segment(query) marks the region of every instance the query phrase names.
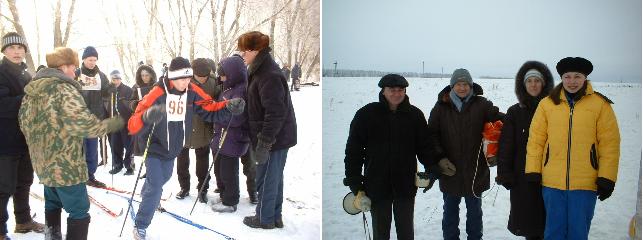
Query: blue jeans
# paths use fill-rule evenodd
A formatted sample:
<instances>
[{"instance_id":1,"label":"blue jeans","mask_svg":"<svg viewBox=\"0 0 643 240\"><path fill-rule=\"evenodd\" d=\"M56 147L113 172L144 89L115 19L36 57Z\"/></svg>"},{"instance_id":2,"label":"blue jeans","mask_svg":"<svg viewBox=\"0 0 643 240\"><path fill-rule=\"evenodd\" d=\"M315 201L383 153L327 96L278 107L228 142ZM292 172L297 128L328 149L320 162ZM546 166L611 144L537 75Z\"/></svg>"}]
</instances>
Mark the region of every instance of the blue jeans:
<instances>
[{"instance_id":1,"label":"blue jeans","mask_svg":"<svg viewBox=\"0 0 643 240\"><path fill-rule=\"evenodd\" d=\"M443 193L444 204L443 209L444 209L442 222L443 238L446 240L450 240L459 239L460 231L458 227L459 223L459 205L461 201L461 198L464 198L467 209L466 229L467 235L467 239L471 240L478 239L482 239L483 231L483 226L482 217L483 213L481 207L481 199L472 196L466 197L460 197L448 195L447 193Z\"/></svg>"},{"instance_id":2,"label":"blue jeans","mask_svg":"<svg viewBox=\"0 0 643 240\"><path fill-rule=\"evenodd\" d=\"M269 159L264 163L256 166L256 185L258 193L258 198L259 202L256 208L256 214L262 224L270 224L274 223L276 219L281 219L283 196L283 172L286 162L288 149L281 149L279 150L271 151Z\"/></svg>"},{"instance_id":3,"label":"blue jeans","mask_svg":"<svg viewBox=\"0 0 643 240\"><path fill-rule=\"evenodd\" d=\"M545 238L547 240L569 239L580 240L587 240L594 212L596 201L596 192L587 190L573 190L569 191L543 187L543 198L546 211Z\"/></svg>"},{"instance_id":4,"label":"blue jeans","mask_svg":"<svg viewBox=\"0 0 643 240\"><path fill-rule=\"evenodd\" d=\"M148 156L145 162L146 168L146 177L141 192L142 200L135 218L135 224L136 228L145 229L149 226L156 210L159 205L163 190L163 186L172 176L174 165L174 159L160 159L155 156Z\"/></svg>"},{"instance_id":5,"label":"blue jeans","mask_svg":"<svg viewBox=\"0 0 643 240\"><path fill-rule=\"evenodd\" d=\"M98 144L98 138L85 138L84 140L85 156L88 170L88 174L89 180L94 180L95 178L94 173L96 172L98 161L98 150L97 152Z\"/></svg>"},{"instance_id":6,"label":"blue jeans","mask_svg":"<svg viewBox=\"0 0 643 240\"><path fill-rule=\"evenodd\" d=\"M44 186L45 208L46 212L59 211L63 207L68 214L69 212L69 219L84 219L90 216L88 213L90 206L89 200L85 183L80 183L72 186L56 187L52 187Z\"/></svg>"}]
</instances>

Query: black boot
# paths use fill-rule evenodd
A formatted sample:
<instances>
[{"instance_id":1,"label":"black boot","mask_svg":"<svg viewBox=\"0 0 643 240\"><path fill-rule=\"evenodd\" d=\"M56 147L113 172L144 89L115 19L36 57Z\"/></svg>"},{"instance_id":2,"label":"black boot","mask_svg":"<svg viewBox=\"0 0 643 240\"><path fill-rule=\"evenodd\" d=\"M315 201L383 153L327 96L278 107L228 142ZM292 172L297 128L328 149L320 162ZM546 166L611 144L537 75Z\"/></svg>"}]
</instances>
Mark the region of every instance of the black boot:
<instances>
[{"instance_id":1,"label":"black boot","mask_svg":"<svg viewBox=\"0 0 643 240\"><path fill-rule=\"evenodd\" d=\"M187 189L182 189L177 193L176 198L179 199L183 199L188 196L189 196L189 190Z\"/></svg>"},{"instance_id":2,"label":"black boot","mask_svg":"<svg viewBox=\"0 0 643 240\"><path fill-rule=\"evenodd\" d=\"M207 190L204 190L204 191L200 193L198 197L199 201L199 202L203 203L207 203L208 200L207 195Z\"/></svg>"},{"instance_id":3,"label":"black boot","mask_svg":"<svg viewBox=\"0 0 643 240\"><path fill-rule=\"evenodd\" d=\"M57 210L49 211L45 211L45 222L46 226L45 233L45 239L48 240L62 240L61 225L61 210L59 209Z\"/></svg>"},{"instance_id":4,"label":"black boot","mask_svg":"<svg viewBox=\"0 0 643 240\"><path fill-rule=\"evenodd\" d=\"M66 239L69 240L87 240L89 223L90 223L90 217L88 216L87 218L81 219L67 219L67 232Z\"/></svg>"},{"instance_id":5,"label":"black boot","mask_svg":"<svg viewBox=\"0 0 643 240\"><path fill-rule=\"evenodd\" d=\"M253 192L249 193L249 200L251 204L258 204L257 192L256 194L256 192Z\"/></svg>"}]
</instances>

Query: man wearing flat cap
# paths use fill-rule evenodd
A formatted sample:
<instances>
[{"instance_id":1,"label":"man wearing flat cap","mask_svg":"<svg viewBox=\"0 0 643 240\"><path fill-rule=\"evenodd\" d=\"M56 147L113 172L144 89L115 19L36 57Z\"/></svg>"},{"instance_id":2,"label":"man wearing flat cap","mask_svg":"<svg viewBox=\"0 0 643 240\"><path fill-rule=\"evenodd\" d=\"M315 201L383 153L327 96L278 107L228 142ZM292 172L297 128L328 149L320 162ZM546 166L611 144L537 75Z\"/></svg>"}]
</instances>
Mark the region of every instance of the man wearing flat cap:
<instances>
[{"instance_id":1,"label":"man wearing flat cap","mask_svg":"<svg viewBox=\"0 0 643 240\"><path fill-rule=\"evenodd\" d=\"M612 101L594 89L587 77L593 71L593 65L589 60L579 57L567 57L560 60L555 67L562 80L538 106L532 120L527 148L525 179L543 185L542 192L546 212L545 239L587 239L597 198L604 202L613 192L617 177L620 152L620 138L617 120L611 105Z\"/></svg>"},{"instance_id":2,"label":"man wearing flat cap","mask_svg":"<svg viewBox=\"0 0 643 240\"><path fill-rule=\"evenodd\" d=\"M395 223L398 239L413 239L413 216L416 191L415 179L417 170L417 158L426 170L438 169L429 157L427 122L421 110L410 104L409 98L406 94L407 80L402 76L395 74L388 74L381 78L378 85L381 89L379 93L379 102L372 102L358 110L351 123L345 153L345 175L344 184L359 198L364 195L371 199L371 212L374 239L389 239L392 214L395 215Z\"/></svg>"}]
</instances>

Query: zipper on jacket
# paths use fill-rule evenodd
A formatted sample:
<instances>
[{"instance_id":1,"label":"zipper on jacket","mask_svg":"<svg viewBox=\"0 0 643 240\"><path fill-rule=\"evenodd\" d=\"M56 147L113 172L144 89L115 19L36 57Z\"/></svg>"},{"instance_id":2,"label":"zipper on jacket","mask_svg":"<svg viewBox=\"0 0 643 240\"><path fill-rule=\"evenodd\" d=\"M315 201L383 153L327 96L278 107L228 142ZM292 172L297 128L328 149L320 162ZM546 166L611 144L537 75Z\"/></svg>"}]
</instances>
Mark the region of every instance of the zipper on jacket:
<instances>
[{"instance_id":1,"label":"zipper on jacket","mask_svg":"<svg viewBox=\"0 0 643 240\"><path fill-rule=\"evenodd\" d=\"M571 151L571 143L572 131L573 117L574 107L576 103L575 101L571 106L570 109L569 121L568 134L568 147L567 162L566 181L566 190L569 190L570 181L569 177L570 173L570 169Z\"/></svg>"}]
</instances>

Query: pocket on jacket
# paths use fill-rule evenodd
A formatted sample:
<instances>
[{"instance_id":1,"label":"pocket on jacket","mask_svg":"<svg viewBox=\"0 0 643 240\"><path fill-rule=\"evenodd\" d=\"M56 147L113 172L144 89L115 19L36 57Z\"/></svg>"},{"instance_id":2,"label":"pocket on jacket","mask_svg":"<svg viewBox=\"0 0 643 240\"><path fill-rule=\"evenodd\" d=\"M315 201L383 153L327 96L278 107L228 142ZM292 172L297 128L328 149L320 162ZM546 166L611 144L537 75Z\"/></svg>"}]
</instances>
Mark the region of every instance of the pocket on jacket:
<instances>
[{"instance_id":1,"label":"pocket on jacket","mask_svg":"<svg viewBox=\"0 0 643 240\"><path fill-rule=\"evenodd\" d=\"M547 147L546 156L544 164L545 167L548 163L549 157L550 148L548 143Z\"/></svg>"},{"instance_id":2,"label":"pocket on jacket","mask_svg":"<svg viewBox=\"0 0 643 240\"><path fill-rule=\"evenodd\" d=\"M590 162L592 167L596 170L598 170L598 160L596 151L595 144L592 144L590 152Z\"/></svg>"}]
</instances>

